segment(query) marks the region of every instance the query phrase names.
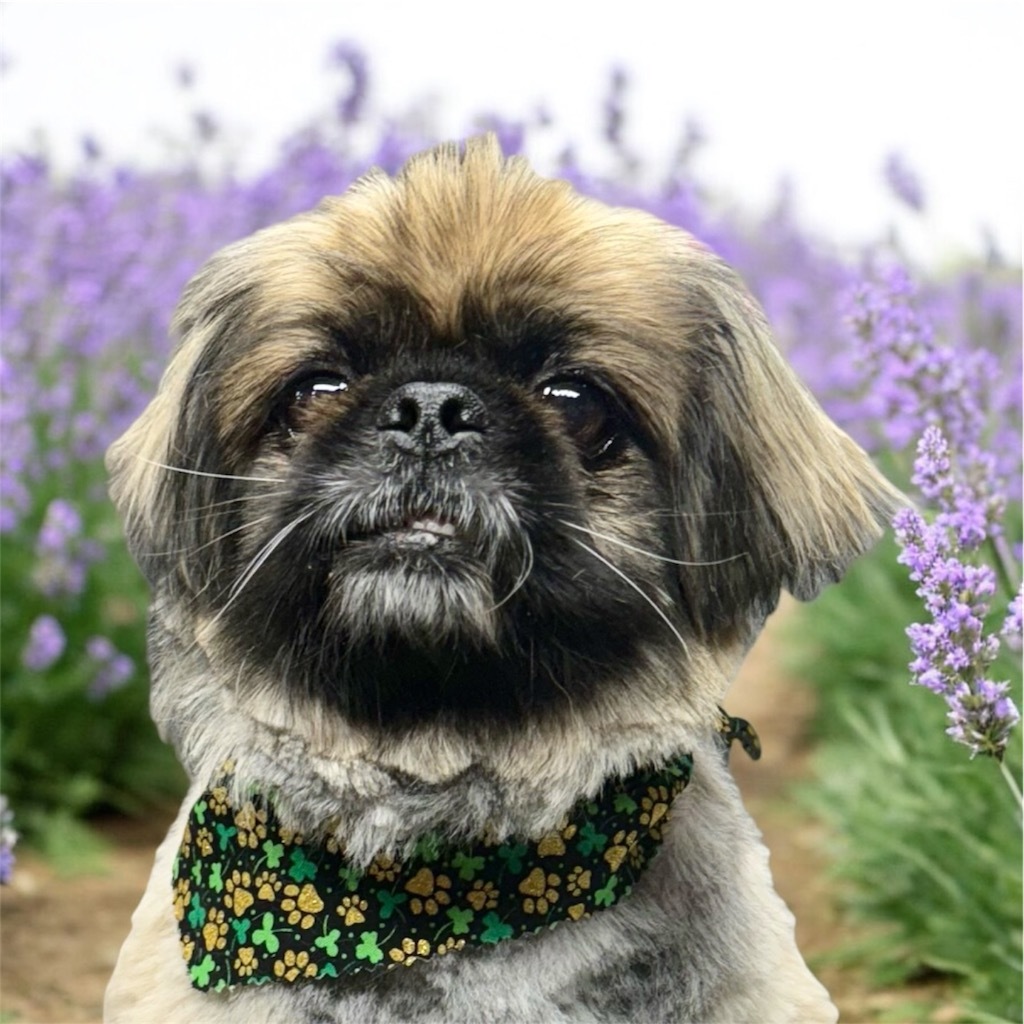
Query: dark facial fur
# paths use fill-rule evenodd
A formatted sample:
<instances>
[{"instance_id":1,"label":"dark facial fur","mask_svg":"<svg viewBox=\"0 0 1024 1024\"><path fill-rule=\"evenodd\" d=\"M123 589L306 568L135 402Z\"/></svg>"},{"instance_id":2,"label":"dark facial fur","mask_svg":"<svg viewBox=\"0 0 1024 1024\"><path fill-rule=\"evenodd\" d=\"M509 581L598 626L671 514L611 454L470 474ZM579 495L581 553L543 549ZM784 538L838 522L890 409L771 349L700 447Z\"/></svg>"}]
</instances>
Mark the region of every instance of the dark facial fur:
<instances>
[{"instance_id":1,"label":"dark facial fur","mask_svg":"<svg viewBox=\"0 0 1024 1024\"><path fill-rule=\"evenodd\" d=\"M130 544L157 592L183 610L219 671L242 694L255 685L335 709L352 722L403 729L424 721L516 723L617 699L654 664L748 643L784 588L811 597L875 537L892 497L863 454L824 417L778 356L756 307L732 273L688 236L642 214L608 209L501 157L492 141L479 140L461 153L449 146L413 160L396 180L373 174L337 200L223 251L189 285L175 321L180 344L157 399L111 454L115 496L125 511Z\"/></svg>"},{"instance_id":2,"label":"dark facial fur","mask_svg":"<svg viewBox=\"0 0 1024 1024\"><path fill-rule=\"evenodd\" d=\"M635 491L634 517L661 500L640 429L590 365L584 382L570 320L535 323L517 309L477 318L468 309L457 338L438 336L411 296L393 293L373 297L366 315L335 326L315 358L302 360L291 376L300 386L286 385L253 439L249 474L268 483L208 480L208 505L222 507L216 570L200 599L221 616L235 659L255 658L277 677L355 716L390 723L442 712L518 714L592 691L602 678L628 670L639 642L665 628L658 616L618 575L580 547L585 508L597 502L616 508L601 492L610 485ZM653 560L631 572L650 591L671 585L666 564ZM552 396L558 381L574 383L587 397ZM588 429L608 450L593 455L585 449ZM211 367L209 376L231 382L231 368ZM300 381L307 373L326 390L319 393ZM201 424L185 422L184 435L204 430ZM621 629L606 628L611 613L621 620Z\"/></svg>"}]
</instances>

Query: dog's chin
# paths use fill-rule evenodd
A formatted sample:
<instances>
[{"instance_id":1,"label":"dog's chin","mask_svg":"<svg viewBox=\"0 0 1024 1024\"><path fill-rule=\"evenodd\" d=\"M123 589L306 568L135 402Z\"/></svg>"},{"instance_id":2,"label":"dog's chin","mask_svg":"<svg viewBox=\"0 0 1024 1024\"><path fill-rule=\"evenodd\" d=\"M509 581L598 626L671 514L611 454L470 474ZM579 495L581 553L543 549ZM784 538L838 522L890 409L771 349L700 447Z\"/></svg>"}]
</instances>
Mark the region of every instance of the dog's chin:
<instances>
[{"instance_id":1,"label":"dog's chin","mask_svg":"<svg viewBox=\"0 0 1024 1024\"><path fill-rule=\"evenodd\" d=\"M355 539L335 562L328 576L328 595L323 614L326 628L348 638L350 644L386 650L396 642L428 650L434 647L463 647L470 651L495 647L498 638L494 586L489 568L456 536L453 526L429 521L418 521L368 537Z\"/></svg>"}]
</instances>

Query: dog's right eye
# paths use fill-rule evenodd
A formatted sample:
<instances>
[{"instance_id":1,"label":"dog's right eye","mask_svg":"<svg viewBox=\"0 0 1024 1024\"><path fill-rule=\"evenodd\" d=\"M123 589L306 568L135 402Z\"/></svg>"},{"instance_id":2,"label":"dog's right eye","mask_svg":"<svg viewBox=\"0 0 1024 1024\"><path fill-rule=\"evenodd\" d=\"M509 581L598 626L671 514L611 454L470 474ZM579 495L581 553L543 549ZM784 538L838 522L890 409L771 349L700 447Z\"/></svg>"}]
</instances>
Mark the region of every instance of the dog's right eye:
<instances>
[{"instance_id":1,"label":"dog's right eye","mask_svg":"<svg viewBox=\"0 0 1024 1024\"><path fill-rule=\"evenodd\" d=\"M620 448L624 432L622 422L611 396L601 388L584 380L575 377L557 379L544 386L541 391L542 399L559 410L563 418L567 431L579 450L585 464L592 468L597 468L613 456Z\"/></svg>"},{"instance_id":2,"label":"dog's right eye","mask_svg":"<svg viewBox=\"0 0 1024 1024\"><path fill-rule=\"evenodd\" d=\"M315 416L330 409L330 405L348 390L348 382L336 374L316 373L295 378L287 383L282 390L275 406L272 422L293 435L308 428Z\"/></svg>"}]
</instances>

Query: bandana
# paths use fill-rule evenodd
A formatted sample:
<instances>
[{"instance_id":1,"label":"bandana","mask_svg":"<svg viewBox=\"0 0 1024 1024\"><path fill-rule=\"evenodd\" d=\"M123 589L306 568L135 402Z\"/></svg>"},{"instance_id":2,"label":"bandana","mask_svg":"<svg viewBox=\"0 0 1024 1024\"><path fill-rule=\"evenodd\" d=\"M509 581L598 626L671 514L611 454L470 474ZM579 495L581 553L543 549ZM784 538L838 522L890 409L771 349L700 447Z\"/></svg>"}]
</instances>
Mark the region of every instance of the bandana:
<instances>
[{"instance_id":1,"label":"bandana","mask_svg":"<svg viewBox=\"0 0 1024 1024\"><path fill-rule=\"evenodd\" d=\"M448 844L429 834L420 839L412 856L401 862L379 854L365 871L353 868L335 839L309 840L280 823L268 798L256 792L238 806L230 805L231 762L191 809L173 869L173 906L192 986L203 991L218 991L241 984L292 983L388 969L454 953L468 946L487 946L588 917L614 905L631 890L659 848L675 797L689 784L693 769L693 758L686 753L658 769L642 769L627 778L609 781L595 799L579 801L555 830L537 840ZM752 726L723 712L717 729L724 757L734 739L756 760L761 748Z\"/></svg>"},{"instance_id":2,"label":"bandana","mask_svg":"<svg viewBox=\"0 0 1024 1024\"><path fill-rule=\"evenodd\" d=\"M626 896L658 849L674 798L685 788L692 774L692 757L684 755L656 770L644 770L607 784L597 798L579 802L554 831L537 840L444 844L431 834L420 840L412 856L401 863L381 854L363 871L352 868L334 839L311 841L281 825L269 801L257 794L234 807L228 803L231 764L191 809L174 867L174 912L179 924L182 951L194 988L209 991L270 981L289 983L392 968L427 958L450 955L467 946L486 946L592 916Z\"/></svg>"}]
</instances>

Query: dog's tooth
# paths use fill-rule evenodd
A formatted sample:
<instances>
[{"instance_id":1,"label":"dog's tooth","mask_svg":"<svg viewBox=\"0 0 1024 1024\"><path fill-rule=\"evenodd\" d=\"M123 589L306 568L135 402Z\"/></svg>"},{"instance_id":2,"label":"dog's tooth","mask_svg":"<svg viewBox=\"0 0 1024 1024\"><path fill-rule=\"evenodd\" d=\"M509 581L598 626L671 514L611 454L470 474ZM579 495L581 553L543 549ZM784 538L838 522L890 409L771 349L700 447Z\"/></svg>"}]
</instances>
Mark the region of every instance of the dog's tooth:
<instances>
[{"instance_id":1,"label":"dog's tooth","mask_svg":"<svg viewBox=\"0 0 1024 1024\"><path fill-rule=\"evenodd\" d=\"M453 524L449 523L445 523L432 519L421 519L413 521L410 525L410 529L417 531L424 531L450 537L455 536L455 528Z\"/></svg>"}]
</instances>

